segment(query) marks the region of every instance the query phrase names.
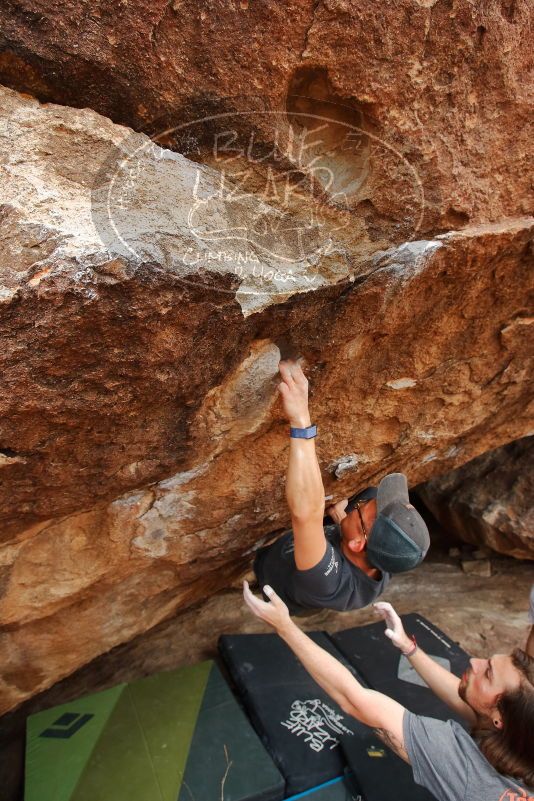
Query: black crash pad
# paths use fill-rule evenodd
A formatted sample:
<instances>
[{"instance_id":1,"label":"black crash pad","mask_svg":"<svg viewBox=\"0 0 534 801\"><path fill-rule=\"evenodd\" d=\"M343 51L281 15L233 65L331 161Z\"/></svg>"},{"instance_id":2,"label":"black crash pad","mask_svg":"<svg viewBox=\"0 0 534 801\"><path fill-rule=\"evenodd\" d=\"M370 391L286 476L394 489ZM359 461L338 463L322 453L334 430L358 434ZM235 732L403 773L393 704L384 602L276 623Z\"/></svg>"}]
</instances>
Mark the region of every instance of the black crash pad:
<instances>
[{"instance_id":1,"label":"black crash pad","mask_svg":"<svg viewBox=\"0 0 534 801\"><path fill-rule=\"evenodd\" d=\"M285 797L285 781L273 763L219 669L213 664L206 686L190 748L178 801L198 801L212 799L219 801L278 801Z\"/></svg>"},{"instance_id":2,"label":"black crash pad","mask_svg":"<svg viewBox=\"0 0 534 801\"><path fill-rule=\"evenodd\" d=\"M386 746L382 742L370 729L367 736L362 738L343 738L342 746L350 771L347 775L348 786L352 789L354 797L363 801L437 801L429 791L415 783L411 766L405 762Z\"/></svg>"},{"instance_id":3,"label":"black crash pad","mask_svg":"<svg viewBox=\"0 0 534 801\"><path fill-rule=\"evenodd\" d=\"M275 634L223 635L219 640L220 652L237 687L252 721L264 744L286 780L286 795L290 796L308 790L343 774L345 763L339 744L340 736L358 736L369 730L356 720L346 715L314 681L284 642ZM345 664L346 662L324 632L309 634L314 641ZM355 676L356 671L347 665Z\"/></svg>"},{"instance_id":4,"label":"black crash pad","mask_svg":"<svg viewBox=\"0 0 534 801\"><path fill-rule=\"evenodd\" d=\"M338 777L338 778L325 783L319 786L290 797L287 801L361 801L359 792L355 788L348 778Z\"/></svg>"},{"instance_id":5,"label":"black crash pad","mask_svg":"<svg viewBox=\"0 0 534 801\"><path fill-rule=\"evenodd\" d=\"M465 725L465 721L458 717L424 684L407 659L396 649L385 635L385 621L345 630L331 635L331 639L339 650L364 678L369 686L390 696L414 713L444 720L455 719ZM401 617L407 634L415 635L418 645L429 655L440 661L442 665L460 677L468 665L469 655L432 623L416 612Z\"/></svg>"}]
</instances>

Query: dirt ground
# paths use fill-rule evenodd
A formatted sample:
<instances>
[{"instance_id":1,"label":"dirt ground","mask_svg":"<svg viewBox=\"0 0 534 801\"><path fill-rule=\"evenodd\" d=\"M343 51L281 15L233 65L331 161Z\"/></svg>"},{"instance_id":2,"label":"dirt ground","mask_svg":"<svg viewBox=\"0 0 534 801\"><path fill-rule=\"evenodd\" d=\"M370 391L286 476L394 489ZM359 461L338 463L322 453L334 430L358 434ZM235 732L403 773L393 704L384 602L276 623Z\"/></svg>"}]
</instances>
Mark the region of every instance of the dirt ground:
<instances>
[{"instance_id":1,"label":"dirt ground","mask_svg":"<svg viewBox=\"0 0 534 801\"><path fill-rule=\"evenodd\" d=\"M0 783L3 801L20 801L22 794L25 720L31 713L122 682L217 656L217 638L224 633L249 633L268 630L263 624L251 615L243 603L240 588L234 587L211 598L203 605L165 622L142 636L103 655L0 720ZM416 611L421 612L475 657L498 652L508 652L517 645L524 646L529 627L527 617L529 589L534 579L534 563L496 557L491 559L492 577L469 576L462 571L459 558L447 555L450 544L433 535L432 549L424 564L415 571L395 577L381 599L391 602L401 614ZM304 630L322 629L329 632L377 621L374 612L369 608L347 613L323 611L299 621Z\"/></svg>"}]
</instances>

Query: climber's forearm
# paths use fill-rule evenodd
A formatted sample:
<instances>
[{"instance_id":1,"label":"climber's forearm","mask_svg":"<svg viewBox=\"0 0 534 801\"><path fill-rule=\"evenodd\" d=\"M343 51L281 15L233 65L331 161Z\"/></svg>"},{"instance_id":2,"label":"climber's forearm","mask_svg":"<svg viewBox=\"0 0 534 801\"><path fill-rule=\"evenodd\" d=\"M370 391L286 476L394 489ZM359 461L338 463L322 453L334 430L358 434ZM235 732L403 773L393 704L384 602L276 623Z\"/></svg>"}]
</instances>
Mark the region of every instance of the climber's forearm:
<instances>
[{"instance_id":1,"label":"climber's forearm","mask_svg":"<svg viewBox=\"0 0 534 801\"><path fill-rule=\"evenodd\" d=\"M324 513L324 488L319 464L317 459L314 439L307 440L303 439L291 438L290 445L289 461L286 484L286 497L293 520L305 522L311 518L317 518L322 521Z\"/></svg>"}]
</instances>

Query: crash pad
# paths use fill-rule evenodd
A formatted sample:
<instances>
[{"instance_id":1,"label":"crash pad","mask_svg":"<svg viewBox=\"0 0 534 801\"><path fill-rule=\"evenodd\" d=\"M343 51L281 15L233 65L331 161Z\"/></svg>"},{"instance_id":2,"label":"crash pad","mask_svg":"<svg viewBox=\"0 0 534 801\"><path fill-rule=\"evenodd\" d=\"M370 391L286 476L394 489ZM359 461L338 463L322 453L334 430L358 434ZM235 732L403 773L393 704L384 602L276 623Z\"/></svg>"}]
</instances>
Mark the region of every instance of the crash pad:
<instances>
[{"instance_id":1,"label":"crash pad","mask_svg":"<svg viewBox=\"0 0 534 801\"><path fill-rule=\"evenodd\" d=\"M352 787L346 776L337 778L306 791L290 797L287 801L326 801L360 801L356 792Z\"/></svg>"},{"instance_id":2,"label":"crash pad","mask_svg":"<svg viewBox=\"0 0 534 801\"><path fill-rule=\"evenodd\" d=\"M280 801L284 796L284 780L268 755L216 665L209 661L117 686L35 714L27 720L25 801L178 801L213 798L219 801Z\"/></svg>"},{"instance_id":3,"label":"crash pad","mask_svg":"<svg viewBox=\"0 0 534 801\"><path fill-rule=\"evenodd\" d=\"M263 742L286 780L286 792L288 796L308 790L343 774L345 762L339 743L341 736L354 737L367 728L349 716L318 686L285 643L275 634L256 634L252 635L224 635L219 640L219 648L231 676L234 681L251 719ZM309 634L313 640L343 663L347 664L343 657L324 633L317 632ZM358 671L349 667L355 676Z\"/></svg>"},{"instance_id":4,"label":"crash pad","mask_svg":"<svg viewBox=\"0 0 534 801\"><path fill-rule=\"evenodd\" d=\"M383 743L371 729L365 737L356 739L343 738L342 746L350 771L347 775L348 787L352 789L355 798L359 798L363 801L436 801L435 797L428 791L415 783L411 766L403 760Z\"/></svg>"}]
</instances>

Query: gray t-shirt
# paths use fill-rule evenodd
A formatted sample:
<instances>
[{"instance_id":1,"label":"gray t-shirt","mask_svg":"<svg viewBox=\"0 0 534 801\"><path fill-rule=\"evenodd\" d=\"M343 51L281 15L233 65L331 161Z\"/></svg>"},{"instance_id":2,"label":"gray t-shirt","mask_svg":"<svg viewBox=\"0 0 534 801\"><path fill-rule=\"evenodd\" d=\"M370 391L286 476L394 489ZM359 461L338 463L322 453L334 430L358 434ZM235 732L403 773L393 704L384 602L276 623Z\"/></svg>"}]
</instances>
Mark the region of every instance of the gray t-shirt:
<instances>
[{"instance_id":1,"label":"gray t-shirt","mask_svg":"<svg viewBox=\"0 0 534 801\"><path fill-rule=\"evenodd\" d=\"M499 774L485 758L470 735L455 721L444 721L416 715L406 710L403 721L404 744L411 763L415 782L429 790L440 801L519 801L533 795L533 790L520 786L516 780Z\"/></svg>"},{"instance_id":2,"label":"gray t-shirt","mask_svg":"<svg viewBox=\"0 0 534 801\"><path fill-rule=\"evenodd\" d=\"M390 574L382 573L381 578L377 580L370 577L346 558L341 550L339 525L324 525L325 536L327 542L324 556L318 564L309 570L298 570L295 563L293 534L289 530L271 545L259 551L253 567L261 587L268 583L286 603L291 614L297 614L315 608L326 608L341 611L362 608L373 602L384 590L390 579Z\"/></svg>"}]
</instances>

